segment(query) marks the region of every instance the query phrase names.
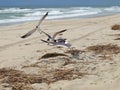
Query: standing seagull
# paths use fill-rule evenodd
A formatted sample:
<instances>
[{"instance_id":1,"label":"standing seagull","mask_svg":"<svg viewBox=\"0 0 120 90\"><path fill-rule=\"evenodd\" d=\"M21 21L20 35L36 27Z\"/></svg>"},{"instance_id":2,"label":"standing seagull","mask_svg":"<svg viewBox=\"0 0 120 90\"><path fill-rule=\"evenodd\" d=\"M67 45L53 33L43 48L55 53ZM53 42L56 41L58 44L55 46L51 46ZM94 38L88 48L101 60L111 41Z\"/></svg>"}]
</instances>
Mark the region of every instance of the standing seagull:
<instances>
[{"instance_id":1,"label":"standing seagull","mask_svg":"<svg viewBox=\"0 0 120 90\"><path fill-rule=\"evenodd\" d=\"M59 34L63 33L64 32L68 30L65 30L67 29L56 32L53 36L50 36L50 35L43 31L41 32L43 33L49 38L46 40L41 39L41 41L46 42L44 43L48 43L48 46L50 44L59 46L63 46L70 47L72 45L70 44L65 40L67 39L61 38L55 39L55 37Z\"/></svg>"},{"instance_id":2,"label":"standing seagull","mask_svg":"<svg viewBox=\"0 0 120 90\"><path fill-rule=\"evenodd\" d=\"M37 30L40 30L40 27L39 29L41 22L42 24L42 22L46 17L48 15L48 11L40 20L37 26L32 30L25 34L26 35L21 36L21 38L26 38L32 34Z\"/></svg>"}]
</instances>

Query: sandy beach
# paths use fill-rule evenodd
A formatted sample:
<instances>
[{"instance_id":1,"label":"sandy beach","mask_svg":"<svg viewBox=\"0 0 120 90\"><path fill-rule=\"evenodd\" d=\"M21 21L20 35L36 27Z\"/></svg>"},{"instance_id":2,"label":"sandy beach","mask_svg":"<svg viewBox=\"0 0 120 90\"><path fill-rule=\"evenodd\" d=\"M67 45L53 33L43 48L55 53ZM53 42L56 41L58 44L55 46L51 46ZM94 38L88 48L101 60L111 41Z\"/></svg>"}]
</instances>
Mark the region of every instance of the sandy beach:
<instances>
[{"instance_id":1,"label":"sandy beach","mask_svg":"<svg viewBox=\"0 0 120 90\"><path fill-rule=\"evenodd\" d=\"M41 26L42 30L52 35L55 31L56 32L60 30L67 29L67 31L63 33L62 37L64 37L71 43L73 47L77 50L84 51L79 53L78 58L74 58L71 54L72 53L65 53L70 49L66 48L59 48L55 46L50 46L45 43L44 43L40 40L48 38L43 34L40 35L37 30L33 35L25 39L19 37L23 35L34 28L36 24L37 26L38 21L26 22L18 24L7 26L1 26L0 31L0 69L6 68L13 69L18 71L22 71L25 75L32 75L41 76L41 81L37 80L37 82L32 82L27 83L17 82L17 80L13 82L10 78L9 80L9 74L7 79L4 79L7 77L1 78L0 79L0 90L8 90L7 88L10 90L14 90L12 88L13 85L17 83L21 84L22 83L23 87L26 85L30 87L32 87L32 89L19 89L22 90L120 90L120 62L120 30L111 30L111 26L116 24L120 24L120 14L115 15L107 16L102 17L74 19L49 20L44 20ZM90 51L86 49L91 46L95 46L97 45L116 45L118 49L117 53L109 50L104 53L96 53L92 50ZM58 56L56 57L40 58L44 55L48 53L61 53L67 55L65 56ZM3 83L7 83L11 85L12 86L7 87L6 88L3 84ZM0 70L1 75L5 72ZM6 73L8 73L7 70Z\"/></svg>"}]
</instances>

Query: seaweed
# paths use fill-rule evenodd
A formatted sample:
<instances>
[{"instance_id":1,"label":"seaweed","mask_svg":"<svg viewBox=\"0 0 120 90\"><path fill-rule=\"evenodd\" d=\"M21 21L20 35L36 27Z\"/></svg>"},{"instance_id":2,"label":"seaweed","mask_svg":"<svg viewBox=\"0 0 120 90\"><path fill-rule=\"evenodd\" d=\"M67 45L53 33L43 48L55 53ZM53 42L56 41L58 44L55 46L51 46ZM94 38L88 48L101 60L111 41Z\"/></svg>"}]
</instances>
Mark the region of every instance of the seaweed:
<instances>
[{"instance_id":1,"label":"seaweed","mask_svg":"<svg viewBox=\"0 0 120 90\"><path fill-rule=\"evenodd\" d=\"M45 58L43 59L48 58L60 56L67 56L67 55L62 53L58 53L54 52L56 53L47 53L40 58L41 59L42 59Z\"/></svg>"}]
</instances>

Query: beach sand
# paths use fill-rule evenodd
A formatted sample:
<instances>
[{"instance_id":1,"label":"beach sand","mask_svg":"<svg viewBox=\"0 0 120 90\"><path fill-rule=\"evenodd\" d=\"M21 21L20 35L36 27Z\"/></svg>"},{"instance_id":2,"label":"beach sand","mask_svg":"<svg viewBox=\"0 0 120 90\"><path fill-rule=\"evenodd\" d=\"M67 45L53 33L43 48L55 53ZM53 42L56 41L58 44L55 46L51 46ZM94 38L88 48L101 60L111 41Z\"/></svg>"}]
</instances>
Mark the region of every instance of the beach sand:
<instances>
[{"instance_id":1,"label":"beach sand","mask_svg":"<svg viewBox=\"0 0 120 90\"><path fill-rule=\"evenodd\" d=\"M17 70L22 71L27 74L34 74L43 76L45 78L51 78L51 73L54 72L54 76L56 73L53 71L58 70L77 70L74 75L71 76L74 78L69 77L64 77L70 75L71 73L66 74L62 75L63 77L59 76L59 74L58 74L59 78L55 77L56 81L52 80L54 81L49 82L49 84L44 81L40 83L33 83L29 85L34 88L36 90L120 90L120 57L120 53L116 54L112 54L108 55L110 57L108 58L101 58L99 57L104 57L99 54L95 54L92 52L87 52L86 49L87 47L97 45L104 45L111 44L120 46L120 40L115 40L116 38L120 38L120 35L116 34L120 34L120 30L111 30L111 26L115 24L120 24L120 14L116 15L108 16L92 18L75 19L53 20L44 20L41 26L42 30L46 32L51 34L51 35L60 30L67 29L67 30L63 35L62 37L65 37L72 45L72 47L76 48L76 49L85 51L85 53L79 55L79 60L70 56L70 55L65 53L65 51L69 49L67 48L58 48L55 46L49 46L45 43L41 42L40 38L41 39L48 38L43 34L40 35L37 31L32 35L29 37L25 39L20 38L20 35L21 36L28 32L28 31L33 29L38 22L37 21L29 22L24 22L24 23L7 26L1 26L0 31L0 68L11 68ZM41 55L42 56L47 53L54 53L54 52L58 53L63 53L69 56L61 56L50 58L41 59ZM79 71L86 75L80 75L82 76L75 74ZM66 60L70 59L71 63L69 63L65 64ZM3 88L2 83L0 87L1 88ZM28 90L30 89L26 89L24 90ZM5 82L8 83L10 82Z\"/></svg>"}]
</instances>

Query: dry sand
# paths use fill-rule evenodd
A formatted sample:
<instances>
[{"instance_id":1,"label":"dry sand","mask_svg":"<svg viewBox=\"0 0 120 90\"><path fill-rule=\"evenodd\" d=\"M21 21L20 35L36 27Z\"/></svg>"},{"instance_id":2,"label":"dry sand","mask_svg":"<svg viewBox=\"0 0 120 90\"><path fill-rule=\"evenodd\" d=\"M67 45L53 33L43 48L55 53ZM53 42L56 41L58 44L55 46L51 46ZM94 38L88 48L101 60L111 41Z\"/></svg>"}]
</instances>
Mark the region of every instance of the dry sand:
<instances>
[{"instance_id":1,"label":"dry sand","mask_svg":"<svg viewBox=\"0 0 120 90\"><path fill-rule=\"evenodd\" d=\"M79 57L77 58L72 57L68 54L64 53L67 49L68 48L58 48L55 46L49 46L45 43L42 43L40 39L42 39L46 38L46 36L42 34L41 35L37 32L36 31L33 35L26 39L22 39L19 37L23 35L26 33L30 30L34 28L37 23L37 21L35 22L29 22L8 26L1 26L0 31L0 68L10 68L22 71L27 74L33 74L40 75L44 77L45 76L49 79L52 75L51 76L52 71L59 70L66 70L71 69L79 71L86 74L82 76L77 76L77 72L73 72L76 74L69 77L76 77L74 78L70 78L66 77L66 73L64 77L60 78L54 82L47 84L43 80L43 83L33 83L29 86L31 86L36 90L120 90L120 57L120 53L116 54L104 55L109 57L107 58L103 58L103 56L99 54L100 55L92 53L94 52L89 52L85 51L85 53L79 55ZM120 40L115 38L120 38L119 34L120 34L119 30L113 31L115 30L111 30L111 26L115 24L120 24L120 14L119 14L117 15L116 15L100 17L85 19L77 19L55 20L47 20L43 22L41 28L46 32L52 34L57 31L64 29L68 29L68 31L63 34L63 37L67 38L67 40L71 43L74 48L81 50L85 50L87 47L95 45L102 45L111 44L120 46ZM44 59L40 59L40 57L47 53L53 53L55 52L63 53L69 56L65 56L67 57L62 56L51 58ZM65 63L69 58L70 62ZM24 90L28 90L30 89L26 89ZM57 76L59 75L58 73Z\"/></svg>"}]
</instances>

